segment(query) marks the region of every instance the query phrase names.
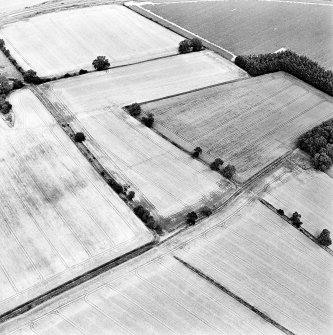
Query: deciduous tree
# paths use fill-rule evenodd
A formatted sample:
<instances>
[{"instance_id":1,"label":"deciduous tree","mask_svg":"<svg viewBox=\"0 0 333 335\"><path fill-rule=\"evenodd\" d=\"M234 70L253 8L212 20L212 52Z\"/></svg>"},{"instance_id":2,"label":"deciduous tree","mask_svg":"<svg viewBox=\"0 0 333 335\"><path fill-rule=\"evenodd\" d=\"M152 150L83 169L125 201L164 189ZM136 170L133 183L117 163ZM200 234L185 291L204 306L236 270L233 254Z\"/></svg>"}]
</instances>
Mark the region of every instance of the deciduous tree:
<instances>
[{"instance_id":1,"label":"deciduous tree","mask_svg":"<svg viewBox=\"0 0 333 335\"><path fill-rule=\"evenodd\" d=\"M108 60L105 56L98 56L92 63L92 64L97 71L105 70L105 69L109 68L110 64Z\"/></svg>"}]
</instances>

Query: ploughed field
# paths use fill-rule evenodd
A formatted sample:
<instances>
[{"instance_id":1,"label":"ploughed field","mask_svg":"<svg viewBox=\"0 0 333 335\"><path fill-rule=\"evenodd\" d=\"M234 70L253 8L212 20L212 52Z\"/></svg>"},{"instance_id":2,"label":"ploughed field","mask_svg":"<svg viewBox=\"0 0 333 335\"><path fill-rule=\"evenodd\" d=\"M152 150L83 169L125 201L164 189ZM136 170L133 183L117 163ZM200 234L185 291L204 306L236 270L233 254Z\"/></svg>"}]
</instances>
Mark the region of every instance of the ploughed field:
<instances>
[{"instance_id":1,"label":"ploughed field","mask_svg":"<svg viewBox=\"0 0 333 335\"><path fill-rule=\"evenodd\" d=\"M333 4L329 1L312 2L308 3L301 1L299 3L290 1L262 1L254 0L250 1L232 0L230 1L200 1L196 3L189 2L173 3L165 3L149 5L144 5L145 8L162 17L238 55L243 54L253 54L273 52L283 47L288 48L300 54L304 54L329 69L333 69L333 50L332 46L333 38Z\"/></svg>"},{"instance_id":2,"label":"ploughed field","mask_svg":"<svg viewBox=\"0 0 333 335\"><path fill-rule=\"evenodd\" d=\"M24 325L11 327L5 325L4 334L9 335L9 329L14 330L11 335L31 335L37 333L41 335L58 334L114 335L127 334L177 334L181 335L188 334L224 334L241 335L245 334L254 335L280 335L284 334L238 302L190 270L171 256L147 258L144 263L133 267L131 271L122 271L118 268L114 275L109 274L103 281L88 286L84 295L82 292L68 297L65 305L57 307L60 303L58 299L51 305L45 308L42 312L34 313L27 318Z\"/></svg>"},{"instance_id":3,"label":"ploughed field","mask_svg":"<svg viewBox=\"0 0 333 335\"><path fill-rule=\"evenodd\" d=\"M244 181L257 173L293 148L296 138L302 133L330 117L332 112L332 99L308 85L285 73L280 72L198 91L141 105L145 113L152 112L155 117L154 127L161 133L176 143L189 150L199 145L203 150L203 160L210 162L219 157L223 159L226 164L234 164L238 173L236 179Z\"/></svg>"},{"instance_id":4,"label":"ploughed field","mask_svg":"<svg viewBox=\"0 0 333 335\"><path fill-rule=\"evenodd\" d=\"M112 66L128 64L178 53L178 42L183 39L174 33L122 6L112 5L62 11L38 16L22 21L7 25L0 32L0 36L5 39L6 45L12 55L25 70L34 69L40 77L61 75L82 69L92 69L92 62L97 56L102 55L108 58Z\"/></svg>"},{"instance_id":5,"label":"ploughed field","mask_svg":"<svg viewBox=\"0 0 333 335\"><path fill-rule=\"evenodd\" d=\"M0 167L1 182L0 187L0 197L1 201L0 250L0 314L112 259L152 241L153 237L143 224L101 178L63 131L45 108L30 90L24 89L11 94L10 99L15 115L15 126L11 129L1 120L0 129L1 154Z\"/></svg>"},{"instance_id":6,"label":"ploughed field","mask_svg":"<svg viewBox=\"0 0 333 335\"><path fill-rule=\"evenodd\" d=\"M331 303L333 296L331 281L331 275L333 268L332 256L285 221L278 215L257 201L242 208L227 220L223 220L224 213L220 212L207 220L215 220L220 214L221 220L219 225L180 245L174 254L247 302L293 333L305 335L330 334L333 322Z\"/></svg>"},{"instance_id":7,"label":"ploughed field","mask_svg":"<svg viewBox=\"0 0 333 335\"><path fill-rule=\"evenodd\" d=\"M303 223L302 227L309 231L313 236L318 236L324 228L333 231L333 224L332 220L333 214L333 179L323 172L312 170L303 170L300 168L295 168L291 171L283 167L266 179L265 193L261 196L276 208L284 210L285 215L289 217L296 211L302 215L301 220Z\"/></svg>"}]
</instances>

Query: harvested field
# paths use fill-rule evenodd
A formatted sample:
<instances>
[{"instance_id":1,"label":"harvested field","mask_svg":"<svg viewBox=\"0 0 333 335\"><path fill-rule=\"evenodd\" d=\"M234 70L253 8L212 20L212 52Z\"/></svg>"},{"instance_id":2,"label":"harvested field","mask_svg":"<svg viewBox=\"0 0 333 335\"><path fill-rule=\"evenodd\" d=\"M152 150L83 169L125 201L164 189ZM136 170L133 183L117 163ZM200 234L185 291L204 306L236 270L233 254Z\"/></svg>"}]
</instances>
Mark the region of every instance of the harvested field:
<instances>
[{"instance_id":1,"label":"harvested field","mask_svg":"<svg viewBox=\"0 0 333 335\"><path fill-rule=\"evenodd\" d=\"M333 224L332 220L333 214L333 179L324 173L312 170L303 170L300 168L296 168L292 171L286 171L282 168L274 174L274 178L268 177L265 181L267 185L262 197L276 208L280 208L284 210L285 214L289 217L296 211L302 215L301 221L303 222L303 227L315 236L319 235L321 231L326 228L333 233Z\"/></svg>"},{"instance_id":2,"label":"harvested field","mask_svg":"<svg viewBox=\"0 0 333 335\"><path fill-rule=\"evenodd\" d=\"M332 256L294 228L272 211L258 201L245 207L224 223L223 218L223 212L216 214L222 216L220 225L207 231L195 238L183 243L175 253L178 257L199 270L283 326L296 334L308 335L331 334L333 322L331 301L333 297L331 276L333 268Z\"/></svg>"},{"instance_id":3,"label":"harvested field","mask_svg":"<svg viewBox=\"0 0 333 335\"><path fill-rule=\"evenodd\" d=\"M329 1L312 1L308 3L304 1L297 2L291 1L252 1L233 0L229 1L210 1L163 3L143 6L145 8L162 17L236 54L253 54L273 52L283 47L289 48L300 54L304 54L329 69L333 69L333 50L332 46L333 40L333 4Z\"/></svg>"},{"instance_id":4,"label":"harvested field","mask_svg":"<svg viewBox=\"0 0 333 335\"><path fill-rule=\"evenodd\" d=\"M257 173L269 164L292 149L295 140L300 134L327 119L331 116L333 104L331 98L308 85L285 73L281 72L206 89L142 105L144 112L152 112L155 116L154 128L189 151L199 145L203 150L203 159L209 162L220 156L226 163L234 164L238 173L237 180L244 181Z\"/></svg>"},{"instance_id":5,"label":"harvested field","mask_svg":"<svg viewBox=\"0 0 333 335\"><path fill-rule=\"evenodd\" d=\"M15 127L9 128L2 120L0 126L1 130L0 135L1 149L0 174L1 178L0 195L1 202L0 249L0 314L67 281L123 254L154 240L150 233L131 211L94 170L36 97L29 89L23 89L12 94L9 100L12 104L15 115Z\"/></svg>"},{"instance_id":6,"label":"harvested field","mask_svg":"<svg viewBox=\"0 0 333 335\"><path fill-rule=\"evenodd\" d=\"M29 317L27 324L10 334L17 335L28 335L37 333L41 335L56 334L60 335L75 334L97 335L124 334L177 334L181 335L224 334L241 335L245 334L254 335L280 335L284 334L262 319L245 307L210 283L201 278L172 257L167 257L151 259L146 263L136 267L130 272L123 276L118 273L105 279L103 285L90 285L86 294L81 293L57 308L51 305L38 315L34 314ZM8 327L4 326L4 334L9 335Z\"/></svg>"},{"instance_id":7,"label":"harvested field","mask_svg":"<svg viewBox=\"0 0 333 335\"><path fill-rule=\"evenodd\" d=\"M171 216L194 208L198 208L205 204L211 206L223 202L230 194L234 187L218 174L210 171L208 167L195 160L121 110L119 106L137 101L143 101L158 98L166 94L175 94L185 90L197 88L200 83L208 84L225 78L223 66L220 73L213 73L220 69L220 58L215 59L210 53L197 53L152 62L111 70L106 73L96 73L57 82L50 85L44 85L39 88L40 93L49 99L60 115L76 129L83 130L87 137L87 145L102 164L119 179L133 186L137 199L147 204L156 215L169 220ZM197 66L202 60L202 70ZM211 72L204 70L211 68ZM156 70L151 72L153 66Z\"/></svg>"},{"instance_id":8,"label":"harvested field","mask_svg":"<svg viewBox=\"0 0 333 335\"><path fill-rule=\"evenodd\" d=\"M183 38L170 31L122 6L110 5L63 11L37 16L27 20L18 22L5 26L0 33L3 37L12 55L25 70L32 68L40 77L61 75L81 69L93 69L91 63L97 56L102 55L108 58L112 66L128 64L178 53L178 43Z\"/></svg>"},{"instance_id":9,"label":"harvested field","mask_svg":"<svg viewBox=\"0 0 333 335\"><path fill-rule=\"evenodd\" d=\"M180 55L133 65L111 69L106 72L95 72L83 76L71 78L54 83L50 86L53 91L64 99L66 103L70 102L69 109L78 110L84 110L88 111L98 106L106 107L111 104L115 104L122 106L136 102L142 102L157 99L176 94L245 77L245 72L241 70L231 62L229 62L209 51L204 51L184 55Z\"/></svg>"}]
</instances>

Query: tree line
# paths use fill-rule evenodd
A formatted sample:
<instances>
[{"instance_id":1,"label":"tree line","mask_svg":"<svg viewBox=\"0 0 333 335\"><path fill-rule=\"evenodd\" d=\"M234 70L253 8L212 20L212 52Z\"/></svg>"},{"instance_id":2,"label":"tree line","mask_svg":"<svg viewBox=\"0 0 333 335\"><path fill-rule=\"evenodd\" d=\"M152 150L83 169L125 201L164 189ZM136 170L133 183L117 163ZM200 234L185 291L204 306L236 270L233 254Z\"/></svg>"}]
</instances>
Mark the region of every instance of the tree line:
<instances>
[{"instance_id":1,"label":"tree line","mask_svg":"<svg viewBox=\"0 0 333 335\"><path fill-rule=\"evenodd\" d=\"M333 71L324 69L316 62L303 55L299 55L292 51L288 50L282 52L254 55L237 56L235 60L235 64L245 70L252 76L257 76L279 71L284 71L311 85L320 90L332 96L333 96Z\"/></svg>"},{"instance_id":2,"label":"tree line","mask_svg":"<svg viewBox=\"0 0 333 335\"><path fill-rule=\"evenodd\" d=\"M325 171L331 167L333 162L333 118L332 118L313 128L302 135L298 138L297 143L298 147L302 150L309 154L312 158L313 166L317 169L321 171Z\"/></svg>"}]
</instances>

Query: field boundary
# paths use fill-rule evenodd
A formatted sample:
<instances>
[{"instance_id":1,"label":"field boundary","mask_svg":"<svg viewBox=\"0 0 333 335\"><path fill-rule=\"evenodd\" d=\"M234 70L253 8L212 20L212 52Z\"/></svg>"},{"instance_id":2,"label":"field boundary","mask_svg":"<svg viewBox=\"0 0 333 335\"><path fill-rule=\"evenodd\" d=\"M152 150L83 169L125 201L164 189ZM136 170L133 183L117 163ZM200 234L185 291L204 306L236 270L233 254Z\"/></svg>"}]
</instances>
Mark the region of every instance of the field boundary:
<instances>
[{"instance_id":1,"label":"field boundary","mask_svg":"<svg viewBox=\"0 0 333 335\"><path fill-rule=\"evenodd\" d=\"M317 245L323 249L327 252L332 256L333 256L333 250L332 250L328 247L324 246L319 243L314 235L313 235L308 231L302 227L298 228L293 225L291 221L286 215L282 214L278 214L277 209L271 204L267 201L261 198L259 198L259 201L269 209L275 213L283 219L293 227L299 231L304 235L311 240Z\"/></svg>"},{"instance_id":2,"label":"field boundary","mask_svg":"<svg viewBox=\"0 0 333 335\"><path fill-rule=\"evenodd\" d=\"M16 307L11 310L4 313L0 316L0 324L1 324L28 311L45 302L85 282L130 260L146 252L151 249L158 244L158 240L155 238L153 241L149 242L142 246L124 254L91 270L59 286L27 302Z\"/></svg>"},{"instance_id":3,"label":"field boundary","mask_svg":"<svg viewBox=\"0 0 333 335\"><path fill-rule=\"evenodd\" d=\"M234 299L266 321L267 322L271 324L278 329L288 335L297 335L288 329L283 326L255 307L247 302L237 295L213 279L202 272L198 269L186 262L176 256L172 256L187 268L198 275L199 276L209 282L217 288Z\"/></svg>"},{"instance_id":4,"label":"field boundary","mask_svg":"<svg viewBox=\"0 0 333 335\"><path fill-rule=\"evenodd\" d=\"M147 9L143 8L140 3L132 2L125 2L123 5L128 8L150 20L157 23L166 28L188 39L197 38L201 40L204 47L216 53L230 61L235 60L233 59L237 56L230 51L219 46L200 36L195 34L184 28L183 28L176 24L154 13Z\"/></svg>"},{"instance_id":5,"label":"field boundary","mask_svg":"<svg viewBox=\"0 0 333 335\"><path fill-rule=\"evenodd\" d=\"M213 84L206 86L179 93L174 94L155 99L149 100L142 102L138 103L141 105L144 105L155 102L162 101L167 99L176 97L192 93L200 91L207 89L225 85L234 83L240 81L251 79L253 79L249 76L245 76L241 78L234 79L224 82ZM172 56L176 56L178 55L174 55Z\"/></svg>"}]
</instances>

